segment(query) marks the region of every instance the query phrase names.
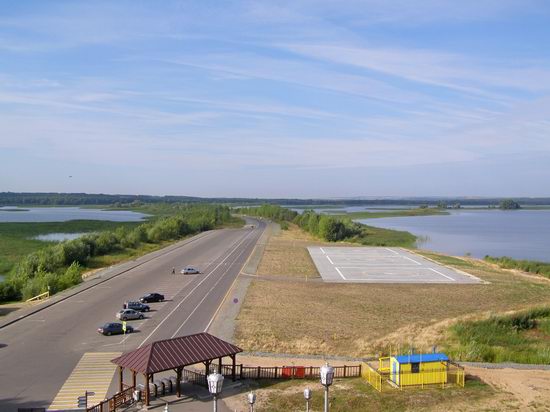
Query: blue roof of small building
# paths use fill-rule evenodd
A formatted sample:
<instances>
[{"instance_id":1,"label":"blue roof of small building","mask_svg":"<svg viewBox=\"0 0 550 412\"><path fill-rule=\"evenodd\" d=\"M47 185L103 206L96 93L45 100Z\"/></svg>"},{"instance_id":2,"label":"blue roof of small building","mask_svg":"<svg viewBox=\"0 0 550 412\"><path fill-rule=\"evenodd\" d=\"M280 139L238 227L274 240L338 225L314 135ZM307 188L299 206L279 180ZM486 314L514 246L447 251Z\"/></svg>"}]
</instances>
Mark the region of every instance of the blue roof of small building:
<instances>
[{"instance_id":1,"label":"blue roof of small building","mask_svg":"<svg viewBox=\"0 0 550 412\"><path fill-rule=\"evenodd\" d=\"M447 355L443 353L431 353L429 354L418 354L406 355L394 356L398 363L403 364L412 363L429 362L444 361L448 361L449 359Z\"/></svg>"}]
</instances>

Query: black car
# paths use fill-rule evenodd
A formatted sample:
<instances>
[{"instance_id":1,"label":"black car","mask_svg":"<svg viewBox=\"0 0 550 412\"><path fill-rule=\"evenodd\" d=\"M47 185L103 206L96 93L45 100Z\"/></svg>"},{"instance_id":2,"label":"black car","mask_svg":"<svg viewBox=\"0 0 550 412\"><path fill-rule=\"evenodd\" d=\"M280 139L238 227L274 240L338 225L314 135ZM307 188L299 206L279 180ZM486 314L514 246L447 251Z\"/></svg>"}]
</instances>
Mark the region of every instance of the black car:
<instances>
[{"instance_id":1,"label":"black car","mask_svg":"<svg viewBox=\"0 0 550 412\"><path fill-rule=\"evenodd\" d=\"M150 307L149 306L138 301L127 301L129 302L125 302L124 307L127 309L132 309L141 312L146 312L150 311Z\"/></svg>"},{"instance_id":2,"label":"black car","mask_svg":"<svg viewBox=\"0 0 550 412\"><path fill-rule=\"evenodd\" d=\"M120 334L124 334L123 325L120 323L107 323L102 326L103 327L98 328L98 333L109 336L112 335ZM128 325L126 327L126 333L131 333L134 331L133 327L132 327Z\"/></svg>"},{"instance_id":3,"label":"black car","mask_svg":"<svg viewBox=\"0 0 550 412\"><path fill-rule=\"evenodd\" d=\"M150 293L140 298L140 302L142 303L157 302L162 302L164 299L164 295L157 293Z\"/></svg>"}]
</instances>

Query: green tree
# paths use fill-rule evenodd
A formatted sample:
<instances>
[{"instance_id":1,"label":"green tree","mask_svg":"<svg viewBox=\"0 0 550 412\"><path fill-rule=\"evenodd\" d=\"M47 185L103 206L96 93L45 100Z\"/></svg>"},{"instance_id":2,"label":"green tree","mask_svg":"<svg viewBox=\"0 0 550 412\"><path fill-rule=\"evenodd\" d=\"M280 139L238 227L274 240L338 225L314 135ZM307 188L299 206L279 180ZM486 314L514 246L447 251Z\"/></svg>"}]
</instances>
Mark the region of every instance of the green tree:
<instances>
[{"instance_id":1,"label":"green tree","mask_svg":"<svg viewBox=\"0 0 550 412\"><path fill-rule=\"evenodd\" d=\"M501 201L499 205L499 208L503 210L510 210L519 209L521 208L520 204L515 201L512 199L505 199Z\"/></svg>"}]
</instances>

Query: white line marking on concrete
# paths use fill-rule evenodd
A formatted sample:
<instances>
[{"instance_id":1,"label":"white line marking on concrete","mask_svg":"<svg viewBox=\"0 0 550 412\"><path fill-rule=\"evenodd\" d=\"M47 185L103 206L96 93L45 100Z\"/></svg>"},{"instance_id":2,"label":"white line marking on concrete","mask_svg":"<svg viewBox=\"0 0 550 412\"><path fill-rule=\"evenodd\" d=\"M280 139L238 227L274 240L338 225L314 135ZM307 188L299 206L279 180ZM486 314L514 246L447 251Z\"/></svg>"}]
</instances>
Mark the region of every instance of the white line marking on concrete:
<instances>
[{"instance_id":1,"label":"white line marking on concrete","mask_svg":"<svg viewBox=\"0 0 550 412\"><path fill-rule=\"evenodd\" d=\"M328 255L326 255L326 257L333 266L334 264L334 263Z\"/></svg>"},{"instance_id":2,"label":"white line marking on concrete","mask_svg":"<svg viewBox=\"0 0 550 412\"><path fill-rule=\"evenodd\" d=\"M321 247L320 248L321 252L324 254L326 254L325 250Z\"/></svg>"},{"instance_id":3,"label":"white line marking on concrete","mask_svg":"<svg viewBox=\"0 0 550 412\"><path fill-rule=\"evenodd\" d=\"M389 248L384 248L387 250L397 255L401 255L399 253Z\"/></svg>"},{"instance_id":4,"label":"white line marking on concrete","mask_svg":"<svg viewBox=\"0 0 550 412\"><path fill-rule=\"evenodd\" d=\"M143 346L143 345L163 324L186 300L194 291L214 273L231 255L253 232L249 232L249 233L245 235L241 241L233 248L223 260L190 291L180 302L155 328L142 342L138 347L139 348Z\"/></svg>"},{"instance_id":5,"label":"white line marking on concrete","mask_svg":"<svg viewBox=\"0 0 550 412\"><path fill-rule=\"evenodd\" d=\"M422 265L422 264L414 260L413 259L406 256L401 256L404 258L409 260L413 262L417 265Z\"/></svg>"},{"instance_id":6,"label":"white line marking on concrete","mask_svg":"<svg viewBox=\"0 0 550 412\"><path fill-rule=\"evenodd\" d=\"M455 279L440 272L432 268L427 268L434 272L444 277L453 281L457 281Z\"/></svg>"},{"instance_id":7,"label":"white line marking on concrete","mask_svg":"<svg viewBox=\"0 0 550 412\"><path fill-rule=\"evenodd\" d=\"M339 269L338 267L335 267L336 270L342 278L343 280L347 280Z\"/></svg>"}]
</instances>

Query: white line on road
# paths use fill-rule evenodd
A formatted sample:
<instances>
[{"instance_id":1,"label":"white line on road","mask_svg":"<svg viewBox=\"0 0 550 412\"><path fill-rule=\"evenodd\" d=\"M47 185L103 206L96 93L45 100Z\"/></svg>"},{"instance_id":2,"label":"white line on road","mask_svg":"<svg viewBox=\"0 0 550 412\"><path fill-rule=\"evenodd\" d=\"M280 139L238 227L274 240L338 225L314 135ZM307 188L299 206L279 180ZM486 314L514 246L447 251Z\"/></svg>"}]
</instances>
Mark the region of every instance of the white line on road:
<instances>
[{"instance_id":1,"label":"white line on road","mask_svg":"<svg viewBox=\"0 0 550 412\"><path fill-rule=\"evenodd\" d=\"M192 289L180 302L155 328L142 342L138 347L139 348L143 346L143 345L163 324L186 300L194 291L214 273L231 255L253 232L249 232L249 233L245 235L241 241L235 246L221 262Z\"/></svg>"},{"instance_id":2,"label":"white line on road","mask_svg":"<svg viewBox=\"0 0 550 412\"><path fill-rule=\"evenodd\" d=\"M347 280L339 269L338 267L335 267L336 270L342 278L343 280Z\"/></svg>"},{"instance_id":3,"label":"white line on road","mask_svg":"<svg viewBox=\"0 0 550 412\"><path fill-rule=\"evenodd\" d=\"M397 255L401 255L399 253L394 250L389 248L384 248L387 250Z\"/></svg>"},{"instance_id":4,"label":"white line on road","mask_svg":"<svg viewBox=\"0 0 550 412\"><path fill-rule=\"evenodd\" d=\"M326 255L326 257L333 266L334 264L334 263L328 255Z\"/></svg>"},{"instance_id":5,"label":"white line on road","mask_svg":"<svg viewBox=\"0 0 550 412\"><path fill-rule=\"evenodd\" d=\"M404 258L409 260L413 262L417 265L422 265L422 264L416 261L411 258L406 256L401 256Z\"/></svg>"},{"instance_id":6,"label":"white line on road","mask_svg":"<svg viewBox=\"0 0 550 412\"><path fill-rule=\"evenodd\" d=\"M320 248L321 252L324 254L326 254L325 250L321 247Z\"/></svg>"},{"instance_id":7,"label":"white line on road","mask_svg":"<svg viewBox=\"0 0 550 412\"><path fill-rule=\"evenodd\" d=\"M173 335L172 334L171 338L174 338L185 324L191 317L204 301L208 296L216 287L218 284L225 276L228 272L228 267L215 283L204 296L194 309L183 322ZM238 259L239 259L246 250L245 248L231 263L232 264ZM208 329L209 324L204 331Z\"/></svg>"},{"instance_id":8,"label":"white line on road","mask_svg":"<svg viewBox=\"0 0 550 412\"><path fill-rule=\"evenodd\" d=\"M451 280L452 281L456 281L455 279L440 272L439 271L432 268L427 268L434 272L446 278Z\"/></svg>"}]
</instances>

